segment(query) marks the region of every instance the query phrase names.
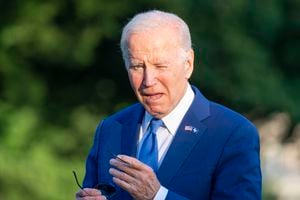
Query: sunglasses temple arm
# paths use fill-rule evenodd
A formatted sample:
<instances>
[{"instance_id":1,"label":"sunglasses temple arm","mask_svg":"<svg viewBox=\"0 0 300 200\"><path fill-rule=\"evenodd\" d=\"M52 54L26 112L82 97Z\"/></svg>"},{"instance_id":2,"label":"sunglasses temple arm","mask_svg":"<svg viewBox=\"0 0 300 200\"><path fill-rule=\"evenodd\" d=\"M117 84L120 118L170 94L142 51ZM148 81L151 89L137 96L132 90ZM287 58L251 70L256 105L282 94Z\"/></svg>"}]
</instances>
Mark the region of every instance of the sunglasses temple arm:
<instances>
[{"instance_id":1,"label":"sunglasses temple arm","mask_svg":"<svg viewBox=\"0 0 300 200\"><path fill-rule=\"evenodd\" d=\"M84 191L88 196L90 194L86 193L88 192L84 190L84 189L79 183L76 172L74 171L72 171L75 179L76 183L80 189Z\"/></svg>"}]
</instances>

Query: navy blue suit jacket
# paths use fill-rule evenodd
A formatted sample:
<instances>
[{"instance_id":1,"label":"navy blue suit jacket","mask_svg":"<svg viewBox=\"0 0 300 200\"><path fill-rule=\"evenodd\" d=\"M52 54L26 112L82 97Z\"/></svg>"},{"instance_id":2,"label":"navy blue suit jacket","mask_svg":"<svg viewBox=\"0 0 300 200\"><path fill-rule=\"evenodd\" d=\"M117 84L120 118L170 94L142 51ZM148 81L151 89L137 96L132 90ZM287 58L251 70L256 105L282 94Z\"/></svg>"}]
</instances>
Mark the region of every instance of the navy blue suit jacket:
<instances>
[{"instance_id":1,"label":"navy blue suit jacket","mask_svg":"<svg viewBox=\"0 0 300 200\"><path fill-rule=\"evenodd\" d=\"M167 199L193 199L206 200L210 199L247 200L261 199L261 177L259 149L259 139L257 130L253 124L239 114L225 107L207 100L200 92L199 90L193 87L195 94L195 99L184 117L157 173L157 177L162 185L169 189ZM84 187L93 187L99 183L112 183L112 178L108 171L110 167L109 161L112 156L110 152L117 154L125 154L135 157L136 155L139 130L145 110L142 105L138 103L123 110L109 117L101 122L97 128L93 145L87 159L86 166L86 174L83 183ZM111 199L122 200L131 199L128 193L117 186L117 194Z\"/></svg>"}]
</instances>

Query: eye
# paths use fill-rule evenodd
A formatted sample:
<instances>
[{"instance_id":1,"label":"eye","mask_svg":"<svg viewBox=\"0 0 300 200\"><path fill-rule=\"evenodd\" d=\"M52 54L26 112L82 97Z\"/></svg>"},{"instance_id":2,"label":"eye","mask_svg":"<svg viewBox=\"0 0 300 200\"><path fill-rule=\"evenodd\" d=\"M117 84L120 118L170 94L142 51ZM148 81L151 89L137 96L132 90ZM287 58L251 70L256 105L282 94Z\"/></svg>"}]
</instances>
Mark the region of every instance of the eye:
<instances>
[{"instance_id":1,"label":"eye","mask_svg":"<svg viewBox=\"0 0 300 200\"><path fill-rule=\"evenodd\" d=\"M164 69L168 68L168 65L159 64L154 66L156 66L156 68L160 69Z\"/></svg>"},{"instance_id":2,"label":"eye","mask_svg":"<svg viewBox=\"0 0 300 200\"><path fill-rule=\"evenodd\" d=\"M139 70L144 68L144 65L142 64L133 64L129 66L129 69L135 70Z\"/></svg>"}]
</instances>

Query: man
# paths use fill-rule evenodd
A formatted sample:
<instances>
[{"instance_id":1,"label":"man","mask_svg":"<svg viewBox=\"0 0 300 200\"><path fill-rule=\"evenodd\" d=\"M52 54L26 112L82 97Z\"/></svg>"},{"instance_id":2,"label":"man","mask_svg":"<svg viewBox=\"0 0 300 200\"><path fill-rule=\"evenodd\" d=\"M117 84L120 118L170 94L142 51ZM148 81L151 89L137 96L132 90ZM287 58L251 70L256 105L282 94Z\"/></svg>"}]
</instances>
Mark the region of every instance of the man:
<instances>
[{"instance_id":1,"label":"man","mask_svg":"<svg viewBox=\"0 0 300 200\"><path fill-rule=\"evenodd\" d=\"M150 11L136 15L124 28L121 40L121 47L130 82L139 102L109 117L101 122L96 131L94 143L87 159L85 179L83 183L84 189L76 193L76 199L106 199L103 193L93 187L100 183L112 184L117 192L109 199L198 199L202 200L211 199L261 199L261 178L259 152L259 140L256 128L245 118L225 107L207 100L196 87L189 85L189 79L193 71L194 53L191 47L191 41L188 27L183 20L173 14L160 11ZM148 143L147 134L151 139L153 147L150 153L142 159L145 150L144 143ZM156 130L152 130L152 121L160 121L161 125ZM147 128L151 125L151 131ZM147 161L151 157L151 161Z\"/></svg>"}]
</instances>

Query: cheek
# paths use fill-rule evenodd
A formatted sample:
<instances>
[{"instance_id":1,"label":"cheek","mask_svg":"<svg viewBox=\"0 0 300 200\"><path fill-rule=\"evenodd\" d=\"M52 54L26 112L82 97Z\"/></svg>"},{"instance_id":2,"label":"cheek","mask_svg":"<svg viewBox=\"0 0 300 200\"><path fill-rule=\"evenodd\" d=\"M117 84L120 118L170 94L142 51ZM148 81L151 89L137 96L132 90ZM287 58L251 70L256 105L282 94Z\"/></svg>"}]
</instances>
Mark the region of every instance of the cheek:
<instances>
[{"instance_id":1,"label":"cheek","mask_svg":"<svg viewBox=\"0 0 300 200\"><path fill-rule=\"evenodd\" d=\"M165 81L167 82L165 82L168 88L170 94L170 98L174 98L181 95L182 89L183 91L186 85L187 81L187 80L185 76L186 75L185 72L187 71L183 70L177 70L179 71L174 71L170 74L170 78Z\"/></svg>"},{"instance_id":2,"label":"cheek","mask_svg":"<svg viewBox=\"0 0 300 200\"><path fill-rule=\"evenodd\" d=\"M175 71L172 71L170 74L169 85L174 88L175 86L175 88L179 86L177 85L181 85L185 79L186 73L187 72L183 69L179 69Z\"/></svg>"},{"instance_id":3,"label":"cheek","mask_svg":"<svg viewBox=\"0 0 300 200\"><path fill-rule=\"evenodd\" d=\"M131 74L129 72L128 76L129 74L129 80L131 85L134 90L136 90L140 87L142 80L142 78L140 76Z\"/></svg>"}]
</instances>

